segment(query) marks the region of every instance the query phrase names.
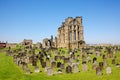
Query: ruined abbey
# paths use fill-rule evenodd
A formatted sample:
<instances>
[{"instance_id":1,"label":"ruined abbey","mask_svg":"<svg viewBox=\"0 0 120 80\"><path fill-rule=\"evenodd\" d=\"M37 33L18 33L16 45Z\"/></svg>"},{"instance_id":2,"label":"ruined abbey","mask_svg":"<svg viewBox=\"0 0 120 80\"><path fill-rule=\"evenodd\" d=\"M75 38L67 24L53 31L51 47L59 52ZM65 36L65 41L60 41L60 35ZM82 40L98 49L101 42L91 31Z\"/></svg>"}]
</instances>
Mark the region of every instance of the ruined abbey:
<instances>
[{"instance_id":1,"label":"ruined abbey","mask_svg":"<svg viewBox=\"0 0 120 80\"><path fill-rule=\"evenodd\" d=\"M43 48L50 48L48 47L61 48L73 49L78 48L84 48L85 47L85 43L83 33L83 32L82 17L77 17L75 18L69 17L64 20L66 21L62 23L62 24L58 29L58 33L57 38L56 36L53 42L53 36L51 36L51 39L47 39L47 38L44 39L42 44L43 46Z\"/></svg>"}]
</instances>

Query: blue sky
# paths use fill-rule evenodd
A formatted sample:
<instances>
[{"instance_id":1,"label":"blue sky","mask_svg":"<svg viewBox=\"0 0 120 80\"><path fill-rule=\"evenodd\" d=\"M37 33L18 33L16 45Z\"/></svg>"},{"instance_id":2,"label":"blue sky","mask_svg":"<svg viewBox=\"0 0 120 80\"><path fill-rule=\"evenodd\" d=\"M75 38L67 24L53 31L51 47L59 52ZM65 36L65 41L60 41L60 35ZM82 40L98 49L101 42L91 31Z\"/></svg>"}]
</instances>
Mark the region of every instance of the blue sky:
<instances>
[{"instance_id":1,"label":"blue sky","mask_svg":"<svg viewBox=\"0 0 120 80\"><path fill-rule=\"evenodd\" d=\"M42 39L48 37L46 38L50 38L51 35L56 36L57 36L57 30L59 26L60 28L61 23L65 21L65 18L69 17L73 17L74 18L77 16L81 16L83 17L84 35L85 42L90 44L103 43L107 43L120 44L120 0L0 0L0 41L7 41L11 43L22 42L24 38L25 39L32 39L34 43L38 42L42 42Z\"/></svg>"}]
</instances>

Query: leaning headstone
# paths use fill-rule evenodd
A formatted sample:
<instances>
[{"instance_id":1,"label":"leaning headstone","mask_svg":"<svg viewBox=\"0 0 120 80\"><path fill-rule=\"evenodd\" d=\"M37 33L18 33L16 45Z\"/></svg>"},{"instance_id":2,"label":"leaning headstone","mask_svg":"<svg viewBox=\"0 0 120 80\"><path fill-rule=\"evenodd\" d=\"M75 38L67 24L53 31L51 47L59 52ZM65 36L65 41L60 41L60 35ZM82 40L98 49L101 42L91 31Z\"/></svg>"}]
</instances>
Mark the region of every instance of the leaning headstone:
<instances>
[{"instance_id":1,"label":"leaning headstone","mask_svg":"<svg viewBox=\"0 0 120 80\"><path fill-rule=\"evenodd\" d=\"M68 65L66 68L66 73L72 73L72 67Z\"/></svg>"},{"instance_id":2,"label":"leaning headstone","mask_svg":"<svg viewBox=\"0 0 120 80\"><path fill-rule=\"evenodd\" d=\"M106 69L106 74L111 74L112 72L111 67L109 65Z\"/></svg>"}]
</instances>

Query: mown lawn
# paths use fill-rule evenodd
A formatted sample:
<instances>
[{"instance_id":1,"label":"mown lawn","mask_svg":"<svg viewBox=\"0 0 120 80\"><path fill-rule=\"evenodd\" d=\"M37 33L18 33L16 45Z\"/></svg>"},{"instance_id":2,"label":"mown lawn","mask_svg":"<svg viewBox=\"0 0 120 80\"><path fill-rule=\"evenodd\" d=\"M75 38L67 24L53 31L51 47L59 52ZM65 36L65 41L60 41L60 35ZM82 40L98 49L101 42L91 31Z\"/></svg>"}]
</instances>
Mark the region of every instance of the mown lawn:
<instances>
[{"instance_id":1,"label":"mown lawn","mask_svg":"<svg viewBox=\"0 0 120 80\"><path fill-rule=\"evenodd\" d=\"M64 73L60 75L58 74L56 74L52 76L48 76L46 73L42 72L38 73L26 74L25 73L20 67L13 63L13 61L12 57L8 56L6 56L5 52L0 52L0 80L120 80L120 68L116 68L115 66L111 66L112 68L112 74L108 75L104 72L106 71L103 71L103 75L101 76L96 76L95 71L91 70L87 72L83 72L81 71L78 73L68 74ZM120 62L120 54L117 54L117 55L119 59Z\"/></svg>"}]
</instances>

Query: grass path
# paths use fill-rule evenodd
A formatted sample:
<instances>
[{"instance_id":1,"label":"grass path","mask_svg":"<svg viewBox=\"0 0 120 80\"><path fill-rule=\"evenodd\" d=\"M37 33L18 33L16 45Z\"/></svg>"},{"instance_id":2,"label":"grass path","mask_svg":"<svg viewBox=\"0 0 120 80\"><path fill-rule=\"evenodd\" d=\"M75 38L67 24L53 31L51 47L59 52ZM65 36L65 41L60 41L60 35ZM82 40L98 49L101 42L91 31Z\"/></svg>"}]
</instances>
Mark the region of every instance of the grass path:
<instances>
[{"instance_id":1,"label":"grass path","mask_svg":"<svg viewBox=\"0 0 120 80\"><path fill-rule=\"evenodd\" d=\"M6 56L4 52L0 52L0 80L120 80L120 68L116 68L115 66L112 66L113 73L109 75L105 74L105 71L104 72L103 71L104 75L100 76L96 76L95 73L95 71L83 72L82 71L78 73L70 74L66 74L64 73L60 75L56 74L58 75L48 76L43 72L39 73L28 74L30 75L25 74L23 70L15 64L14 65L12 57L8 56Z\"/></svg>"}]
</instances>

